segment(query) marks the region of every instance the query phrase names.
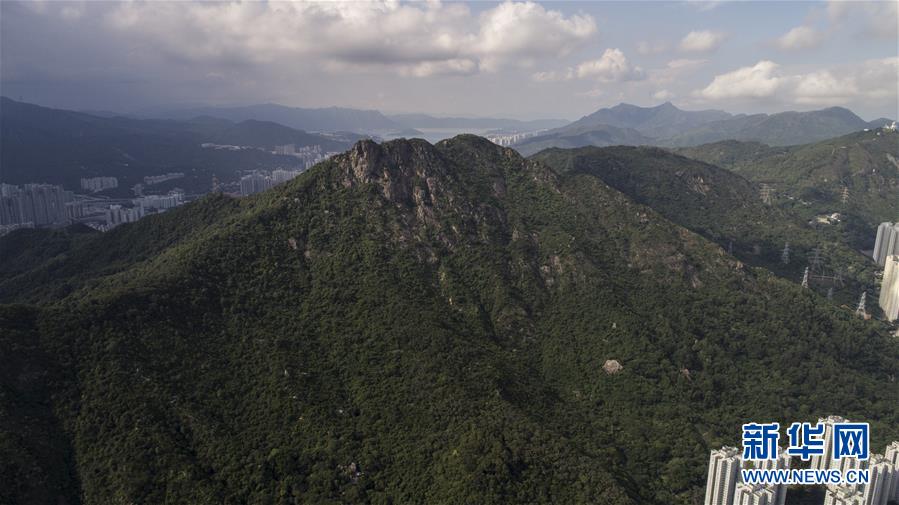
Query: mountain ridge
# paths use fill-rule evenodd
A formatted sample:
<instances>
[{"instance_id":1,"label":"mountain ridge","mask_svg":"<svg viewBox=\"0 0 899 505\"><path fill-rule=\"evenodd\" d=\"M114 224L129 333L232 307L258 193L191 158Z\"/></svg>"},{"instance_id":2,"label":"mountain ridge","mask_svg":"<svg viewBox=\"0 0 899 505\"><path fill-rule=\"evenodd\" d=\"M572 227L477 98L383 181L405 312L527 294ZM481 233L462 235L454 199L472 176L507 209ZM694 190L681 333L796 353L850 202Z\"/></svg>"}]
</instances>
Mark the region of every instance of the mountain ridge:
<instances>
[{"instance_id":1,"label":"mountain ridge","mask_svg":"<svg viewBox=\"0 0 899 505\"><path fill-rule=\"evenodd\" d=\"M324 151L338 151L346 148L350 143L332 137L312 134L274 123L253 120L237 123L207 116L196 116L186 121L137 119L122 117L103 117L23 103L3 97L0 101L0 159L2 181L15 184L36 182L62 184L69 188L78 188L82 177L115 176L121 179L121 186L139 183L143 176L176 171L190 173L183 183L192 185L187 190L210 187L213 172L231 176L242 170L297 166L301 163L292 157L280 156L259 149L223 150L202 148L201 143L217 143L271 149L275 144L320 145Z\"/></svg>"},{"instance_id":2,"label":"mountain ridge","mask_svg":"<svg viewBox=\"0 0 899 505\"><path fill-rule=\"evenodd\" d=\"M518 141L513 147L521 148L524 155L531 155L543 148L554 147L569 148L590 146L604 147L611 145L653 145L663 147L690 146L725 140L754 141L776 146L802 144L820 141L869 128L875 122L866 122L848 109L836 107L804 112L788 111L771 114L733 115L724 111L712 110L688 111L679 109L669 101L657 106L644 107L623 103L610 108L602 108L570 124L541 134L539 148L533 148L533 137ZM620 132L630 130L640 135L607 135L611 131ZM596 142L591 132L598 134Z\"/></svg>"},{"instance_id":3,"label":"mountain ridge","mask_svg":"<svg viewBox=\"0 0 899 505\"><path fill-rule=\"evenodd\" d=\"M878 323L858 319L812 293L738 261L719 247L586 173L565 174L478 137L462 136L432 145L420 140L364 142L267 192L238 200L218 195L86 239L85 245L38 261L50 275L42 284L71 282L53 272L86 274L69 292L16 293L4 301L38 301L38 307L0 305L0 335L22 352L25 363L48 372L17 379L3 374L2 412L26 415L9 407L21 400L47 405L60 418L60 426L20 422L0 425L33 427L0 450L4 480L28 490L47 481L67 456L84 503L186 501L195 502L430 502L498 504L507 502L690 505L703 496L708 449L736 441L741 423L755 418L804 419L836 410L851 418L871 420L874 446L897 435L899 390L883 380L899 366L899 350ZM100 250L117 251L126 264L115 270L71 268ZM71 443L71 455L40 446L49 434ZM159 245L151 247L131 241L133 235L148 235ZM28 234L44 235L44 230L18 230L0 241ZM613 359L624 367L613 374L602 367ZM63 496L74 491L61 481L53 491Z\"/></svg>"}]
</instances>

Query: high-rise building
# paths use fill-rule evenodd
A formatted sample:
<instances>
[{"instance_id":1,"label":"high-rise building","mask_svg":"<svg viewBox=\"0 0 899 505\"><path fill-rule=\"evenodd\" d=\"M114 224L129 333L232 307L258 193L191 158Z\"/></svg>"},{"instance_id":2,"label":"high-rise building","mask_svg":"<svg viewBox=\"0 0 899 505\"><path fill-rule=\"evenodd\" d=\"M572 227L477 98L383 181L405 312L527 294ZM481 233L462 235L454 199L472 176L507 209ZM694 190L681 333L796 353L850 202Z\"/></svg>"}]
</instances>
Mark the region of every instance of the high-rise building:
<instances>
[{"instance_id":1,"label":"high-rise building","mask_svg":"<svg viewBox=\"0 0 899 505\"><path fill-rule=\"evenodd\" d=\"M93 192L97 192L118 187L118 181L116 177L94 177L90 178L81 178L81 188Z\"/></svg>"},{"instance_id":2,"label":"high-rise building","mask_svg":"<svg viewBox=\"0 0 899 505\"><path fill-rule=\"evenodd\" d=\"M741 459L739 450L734 447L724 447L718 450L711 451L705 499L704 505L733 505L735 488L740 477Z\"/></svg>"},{"instance_id":3,"label":"high-rise building","mask_svg":"<svg viewBox=\"0 0 899 505\"><path fill-rule=\"evenodd\" d=\"M824 505L887 505L891 500L896 501L899 497L897 490L899 486L899 442L893 442L886 448L885 455L874 454L866 461L860 461L854 458L844 458L832 465L830 469L839 469L844 476L849 469L860 470L867 469L869 478L868 482L854 485L827 485Z\"/></svg>"},{"instance_id":4,"label":"high-rise building","mask_svg":"<svg viewBox=\"0 0 899 505\"><path fill-rule=\"evenodd\" d=\"M179 192L171 192L167 195L149 195L139 198L133 200L134 205L144 210L167 210L178 206L183 203L183 193Z\"/></svg>"},{"instance_id":5,"label":"high-rise building","mask_svg":"<svg viewBox=\"0 0 899 505\"><path fill-rule=\"evenodd\" d=\"M123 207L120 205L110 205L106 212L107 229L110 229L121 224L126 223L135 222L144 216L144 212L141 207L127 208Z\"/></svg>"},{"instance_id":6,"label":"high-rise building","mask_svg":"<svg viewBox=\"0 0 899 505\"><path fill-rule=\"evenodd\" d=\"M299 170L291 170L277 169L272 172L271 178L273 186L274 185L280 184L288 181L300 175L303 172Z\"/></svg>"},{"instance_id":7,"label":"high-rise building","mask_svg":"<svg viewBox=\"0 0 899 505\"><path fill-rule=\"evenodd\" d=\"M879 298L879 305L883 311L886 319L890 321L893 321L899 318L899 255L890 255L885 261L884 270Z\"/></svg>"},{"instance_id":8,"label":"high-rise building","mask_svg":"<svg viewBox=\"0 0 899 505\"><path fill-rule=\"evenodd\" d=\"M887 258L892 255L899 255L899 223L882 222L878 227L873 255L874 261L880 266L884 266Z\"/></svg>"},{"instance_id":9,"label":"high-rise building","mask_svg":"<svg viewBox=\"0 0 899 505\"><path fill-rule=\"evenodd\" d=\"M889 488L896 468L881 455L874 454L868 462L869 476L869 482L865 485L860 486L859 491L863 498L863 505L886 505L888 498Z\"/></svg>"},{"instance_id":10,"label":"high-rise building","mask_svg":"<svg viewBox=\"0 0 899 505\"><path fill-rule=\"evenodd\" d=\"M770 486L759 484L749 484L741 482L737 484L733 502L734 505L777 505L777 500L774 489Z\"/></svg>"},{"instance_id":11,"label":"high-rise building","mask_svg":"<svg viewBox=\"0 0 899 505\"><path fill-rule=\"evenodd\" d=\"M828 486L825 496L824 505L863 505L863 496L856 489L846 487Z\"/></svg>"},{"instance_id":12,"label":"high-rise building","mask_svg":"<svg viewBox=\"0 0 899 505\"><path fill-rule=\"evenodd\" d=\"M753 461L742 461L740 450L730 447L725 447L719 450L711 452L705 501L705 505L784 505L787 491L785 485L751 484L742 482L740 470L753 468L762 470L785 469L790 468L790 456L784 451L780 451L780 456L775 460Z\"/></svg>"},{"instance_id":13,"label":"high-rise building","mask_svg":"<svg viewBox=\"0 0 899 505\"><path fill-rule=\"evenodd\" d=\"M884 459L892 465L893 470L892 477L887 487L888 487L886 494L887 500L891 500L899 503L899 441L894 441L885 449Z\"/></svg>"},{"instance_id":14,"label":"high-rise building","mask_svg":"<svg viewBox=\"0 0 899 505\"><path fill-rule=\"evenodd\" d=\"M833 440L834 424L839 423L847 423L849 421L839 416L830 416L826 418L818 418L818 424L825 424L824 445L824 455L812 455L810 468L820 470L839 469L839 462L833 459Z\"/></svg>"},{"instance_id":15,"label":"high-rise building","mask_svg":"<svg viewBox=\"0 0 899 505\"><path fill-rule=\"evenodd\" d=\"M0 225L6 225L32 223L37 226L66 223L68 219L66 208L66 203L72 200L71 192L66 191L60 186L41 184L26 184L22 186L18 186L3 184L0 190Z\"/></svg>"},{"instance_id":16,"label":"high-rise building","mask_svg":"<svg viewBox=\"0 0 899 505\"><path fill-rule=\"evenodd\" d=\"M246 196L264 191L269 189L273 186L271 178L259 173L256 172L242 177L240 181L241 196Z\"/></svg>"}]
</instances>

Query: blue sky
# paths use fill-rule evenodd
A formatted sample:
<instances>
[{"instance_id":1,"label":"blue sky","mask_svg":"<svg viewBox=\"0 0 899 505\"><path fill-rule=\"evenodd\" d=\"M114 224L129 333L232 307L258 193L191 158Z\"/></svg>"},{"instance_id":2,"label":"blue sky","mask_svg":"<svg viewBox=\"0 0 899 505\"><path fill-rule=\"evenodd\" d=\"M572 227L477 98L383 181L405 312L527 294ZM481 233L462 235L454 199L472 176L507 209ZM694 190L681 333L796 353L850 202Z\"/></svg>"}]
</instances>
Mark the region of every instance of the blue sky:
<instances>
[{"instance_id":1,"label":"blue sky","mask_svg":"<svg viewBox=\"0 0 899 505\"><path fill-rule=\"evenodd\" d=\"M379 109L386 112L424 112L445 115L578 118L600 107L626 102L649 106L669 100L686 109L714 108L745 113L816 109L835 105L848 107L867 119L897 116L897 1L879 2L424 2L416 3L386 2L319 3L299 2L51 2L0 2L0 92L11 97L58 107L126 111L174 103L240 104L270 102L309 107L340 106Z\"/></svg>"}]
</instances>

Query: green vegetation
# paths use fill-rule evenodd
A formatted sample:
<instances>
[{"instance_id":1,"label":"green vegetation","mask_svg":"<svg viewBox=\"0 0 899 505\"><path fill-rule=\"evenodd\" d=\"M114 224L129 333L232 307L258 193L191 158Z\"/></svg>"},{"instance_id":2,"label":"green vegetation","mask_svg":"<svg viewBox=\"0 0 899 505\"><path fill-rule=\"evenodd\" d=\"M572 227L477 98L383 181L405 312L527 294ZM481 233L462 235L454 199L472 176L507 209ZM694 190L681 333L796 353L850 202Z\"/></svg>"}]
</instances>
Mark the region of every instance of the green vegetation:
<instances>
[{"instance_id":1,"label":"green vegetation","mask_svg":"<svg viewBox=\"0 0 899 505\"><path fill-rule=\"evenodd\" d=\"M889 378L899 372L899 347L878 322L859 320L807 290L734 260L713 243L669 221L586 172L559 172L474 136L463 136L432 146L422 141L364 142L281 187L238 202L218 195L105 234L30 236L30 244L72 244L29 261L18 231L0 240L0 252L15 251L16 267L0 271L5 301L41 301L39 307L0 306L1 347L44 374L24 373L1 364L0 447L2 501L45 503L49 493L90 504L125 503L572 503L690 505L702 499L709 448L738 442L740 424L749 420L812 420L832 412L871 422L875 448L899 436L899 386ZM109 269L91 259L105 250L119 262ZM38 286L57 282L71 285L69 294ZM624 365L615 375L601 368L611 358Z\"/></svg>"},{"instance_id":2,"label":"green vegetation","mask_svg":"<svg viewBox=\"0 0 899 505\"><path fill-rule=\"evenodd\" d=\"M842 221L836 228L836 235L856 249L872 249L877 225L881 222L899 220L899 134L878 129L853 134L813 144L785 147L768 147L762 144L728 141L677 150L681 154L729 169L753 181L770 184L776 190L778 205L791 210L809 220L820 214L841 213ZM848 189L848 201L843 203L843 191Z\"/></svg>"},{"instance_id":3,"label":"green vegetation","mask_svg":"<svg viewBox=\"0 0 899 505\"><path fill-rule=\"evenodd\" d=\"M812 269L810 286L824 296L832 287L836 303L854 304L873 278L875 268L870 260L843 243L838 236L821 229L815 230L799 215L790 209L767 205L761 199L759 186L727 170L680 156L658 148L621 146L605 148L589 147L571 150L549 149L532 157L565 174L585 174L595 177L639 203L649 206L671 221L687 228L714 242L745 263L765 268L784 278L800 283L806 267L810 265L814 249L819 248L821 265ZM788 264L783 263L782 253L787 242L790 248ZM829 278L840 272L843 282L835 282Z\"/></svg>"}]
</instances>

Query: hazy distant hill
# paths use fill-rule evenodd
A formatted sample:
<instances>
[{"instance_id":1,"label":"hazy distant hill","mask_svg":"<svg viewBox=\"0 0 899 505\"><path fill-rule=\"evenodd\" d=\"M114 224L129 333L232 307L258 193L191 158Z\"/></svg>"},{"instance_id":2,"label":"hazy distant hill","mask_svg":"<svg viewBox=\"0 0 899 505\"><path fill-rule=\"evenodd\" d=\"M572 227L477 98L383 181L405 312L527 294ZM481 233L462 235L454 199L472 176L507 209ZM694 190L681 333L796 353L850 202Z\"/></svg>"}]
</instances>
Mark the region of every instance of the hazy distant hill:
<instances>
[{"instance_id":1,"label":"hazy distant hill","mask_svg":"<svg viewBox=\"0 0 899 505\"><path fill-rule=\"evenodd\" d=\"M645 136L635 129L629 128L621 128L605 125L578 125L574 124L552 130L543 134L527 138L515 144L514 148L523 155L527 156L551 147L568 148L574 148L588 146L639 145L653 144L653 139Z\"/></svg>"},{"instance_id":2,"label":"hazy distant hill","mask_svg":"<svg viewBox=\"0 0 899 505\"><path fill-rule=\"evenodd\" d=\"M727 168L752 180L771 184L780 195L793 197L798 200L781 202L793 205L797 211L808 217L818 213L840 212L846 216L843 226L849 240L858 247L867 249L873 246L874 230L879 222L899 220L899 134L880 130L860 132L812 144L784 147L770 147L763 144L729 141L679 149L678 153ZM844 189L849 191L846 204L842 200Z\"/></svg>"},{"instance_id":3,"label":"hazy distant hill","mask_svg":"<svg viewBox=\"0 0 899 505\"><path fill-rule=\"evenodd\" d=\"M632 128L649 137L658 138L668 137L713 121L731 118L731 114L718 110L686 111L680 109L669 102L653 107L641 107L623 103L614 107L601 109L574 122L569 126L586 127L590 126L607 125L622 128Z\"/></svg>"},{"instance_id":4,"label":"hazy distant hill","mask_svg":"<svg viewBox=\"0 0 899 505\"><path fill-rule=\"evenodd\" d=\"M0 501L14 503L326 503L383 503L693 505L703 499L709 448L738 444L741 424L754 419L813 419L832 412L871 422L873 448L899 435L899 385L886 379L899 365L899 347L880 322L862 320L808 290L741 263L718 246L612 188L588 170L559 171L470 135L432 145L422 141L366 142L269 192L238 201L218 194L103 234L23 229L0 239L0 251L15 259L15 267L0 266L0 297L38 305L0 305L0 371L0 473ZM645 155L671 164L689 162L634 149L635 167Z\"/></svg>"},{"instance_id":5,"label":"hazy distant hill","mask_svg":"<svg viewBox=\"0 0 899 505\"><path fill-rule=\"evenodd\" d=\"M178 109L150 109L139 112L139 116L179 119L188 119L198 116L210 116L224 118L233 121L257 120L277 123L296 129L319 132L330 132L341 131L365 133L400 129L406 125L401 125L377 111L334 107L324 108L305 108L291 107L275 104L260 104L247 106L229 107L193 107Z\"/></svg>"},{"instance_id":6,"label":"hazy distant hill","mask_svg":"<svg viewBox=\"0 0 899 505\"><path fill-rule=\"evenodd\" d=\"M524 121L520 120L497 118L436 117L424 114L398 114L387 116L392 120L407 127L416 128L429 128L460 129L469 128L481 130L489 129L522 132L533 131L560 127L565 125L568 121L555 119L543 119Z\"/></svg>"},{"instance_id":7,"label":"hazy distant hill","mask_svg":"<svg viewBox=\"0 0 899 505\"><path fill-rule=\"evenodd\" d=\"M771 145L793 145L815 142L862 130L869 127L868 123L846 108L833 107L828 109L806 112L784 112L770 115L762 114L735 117L723 120L711 122L676 135L662 139L660 143L666 145L683 146L696 145L723 140L756 141Z\"/></svg>"},{"instance_id":8,"label":"hazy distant hill","mask_svg":"<svg viewBox=\"0 0 899 505\"><path fill-rule=\"evenodd\" d=\"M138 182L143 176L173 171L185 172L190 176L183 182L207 188L213 172L222 177L239 170L295 165L299 162L295 158L274 155L255 149L235 151L201 148L203 142L267 148L278 144L319 145L326 151L344 150L349 143L334 138L307 133L270 122L248 121L237 123L219 118L197 117L187 121L165 120L143 120L121 117L100 117L77 112L47 108L2 98L0 102L0 181L17 184L32 182L63 183L69 188L78 188L80 177L101 176L116 176L123 179L120 184Z\"/></svg>"},{"instance_id":9,"label":"hazy distant hill","mask_svg":"<svg viewBox=\"0 0 899 505\"><path fill-rule=\"evenodd\" d=\"M724 140L756 141L772 145L792 145L819 141L861 130L881 121L867 122L847 109L836 107L811 112L786 112L774 114L734 115L718 110L684 111L669 103L653 107L641 107L628 104L620 104L614 107L601 109L566 126L548 131L537 140L533 138L523 140L514 146L525 154L532 154L541 148L554 147L604 146L616 144L629 145L689 146ZM572 136L579 136L580 140L572 141Z\"/></svg>"}]
</instances>

